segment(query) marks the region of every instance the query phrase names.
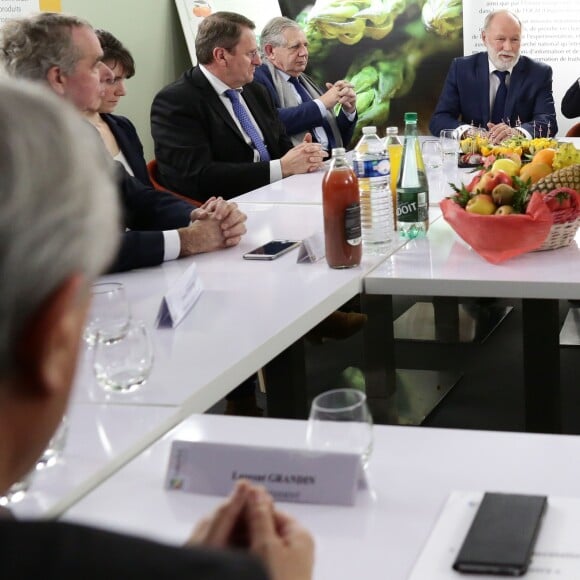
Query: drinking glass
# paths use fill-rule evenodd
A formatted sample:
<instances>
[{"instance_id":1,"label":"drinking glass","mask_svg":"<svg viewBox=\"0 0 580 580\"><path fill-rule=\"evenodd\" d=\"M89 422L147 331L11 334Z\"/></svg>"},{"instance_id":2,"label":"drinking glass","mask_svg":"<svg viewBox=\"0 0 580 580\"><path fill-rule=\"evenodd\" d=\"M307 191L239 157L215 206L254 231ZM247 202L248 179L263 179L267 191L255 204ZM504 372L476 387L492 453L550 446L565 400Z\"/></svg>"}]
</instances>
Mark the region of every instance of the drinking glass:
<instances>
[{"instance_id":1,"label":"drinking glass","mask_svg":"<svg viewBox=\"0 0 580 580\"><path fill-rule=\"evenodd\" d=\"M125 332L130 320L130 311L124 287L122 283L110 282L112 283L100 283L92 285L92 301L84 333L85 341L91 346L95 345L97 334L99 334L102 340L115 340Z\"/></svg>"},{"instance_id":2,"label":"drinking glass","mask_svg":"<svg viewBox=\"0 0 580 580\"><path fill-rule=\"evenodd\" d=\"M372 431L372 418L367 405L365 393L356 389L343 388L327 391L317 396L312 403L307 428L307 443L311 449L319 451L349 452L360 454L362 467L367 468L372 449L373 436Z\"/></svg>"},{"instance_id":3,"label":"drinking glass","mask_svg":"<svg viewBox=\"0 0 580 580\"><path fill-rule=\"evenodd\" d=\"M147 330L142 321L130 321L123 334L115 340L111 340L109 335L98 333L93 354L93 368L97 381L105 390L113 392L132 392L138 389L148 378L153 364L153 347Z\"/></svg>"},{"instance_id":4,"label":"drinking glass","mask_svg":"<svg viewBox=\"0 0 580 580\"><path fill-rule=\"evenodd\" d=\"M460 148L455 129L445 129L440 131L440 141L443 158L443 165L444 167L453 165L455 168L457 165L459 152Z\"/></svg>"},{"instance_id":5,"label":"drinking glass","mask_svg":"<svg viewBox=\"0 0 580 580\"><path fill-rule=\"evenodd\" d=\"M33 468L32 470L11 486L4 495L0 495L0 506L4 507L18 502L23 499L31 484L35 471Z\"/></svg>"},{"instance_id":6,"label":"drinking glass","mask_svg":"<svg viewBox=\"0 0 580 580\"><path fill-rule=\"evenodd\" d=\"M65 415L63 417L60 424L41 456L36 463L36 469L39 470L49 467L55 464L62 454L65 448L68 432L68 421Z\"/></svg>"},{"instance_id":7,"label":"drinking glass","mask_svg":"<svg viewBox=\"0 0 580 580\"><path fill-rule=\"evenodd\" d=\"M424 140L422 144L422 151L423 159L427 169L437 169L441 167L442 163L442 150L441 141L434 139Z\"/></svg>"}]
</instances>

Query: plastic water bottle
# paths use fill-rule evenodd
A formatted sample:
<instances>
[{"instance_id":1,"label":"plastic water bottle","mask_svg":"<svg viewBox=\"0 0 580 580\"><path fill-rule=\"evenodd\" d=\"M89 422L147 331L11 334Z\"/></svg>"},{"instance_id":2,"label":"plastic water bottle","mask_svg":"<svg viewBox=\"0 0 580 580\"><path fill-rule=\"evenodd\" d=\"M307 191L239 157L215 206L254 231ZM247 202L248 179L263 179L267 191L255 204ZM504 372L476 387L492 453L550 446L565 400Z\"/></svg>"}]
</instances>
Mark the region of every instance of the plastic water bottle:
<instances>
[{"instance_id":1,"label":"plastic water bottle","mask_svg":"<svg viewBox=\"0 0 580 580\"><path fill-rule=\"evenodd\" d=\"M428 184L417 131L417 113L407 112L405 116L405 132L402 157L397 184L397 228L401 236L409 238L414 238L426 235L429 225L428 209L429 201Z\"/></svg>"},{"instance_id":2,"label":"plastic water bottle","mask_svg":"<svg viewBox=\"0 0 580 580\"><path fill-rule=\"evenodd\" d=\"M390 243L394 237L394 225L392 195L390 189L390 165L383 142L377 135L376 127L372 126L363 127L363 136L355 148L354 170L358 180L360 197L362 234L364 249L368 254L379 254L386 253Z\"/></svg>"}]
</instances>

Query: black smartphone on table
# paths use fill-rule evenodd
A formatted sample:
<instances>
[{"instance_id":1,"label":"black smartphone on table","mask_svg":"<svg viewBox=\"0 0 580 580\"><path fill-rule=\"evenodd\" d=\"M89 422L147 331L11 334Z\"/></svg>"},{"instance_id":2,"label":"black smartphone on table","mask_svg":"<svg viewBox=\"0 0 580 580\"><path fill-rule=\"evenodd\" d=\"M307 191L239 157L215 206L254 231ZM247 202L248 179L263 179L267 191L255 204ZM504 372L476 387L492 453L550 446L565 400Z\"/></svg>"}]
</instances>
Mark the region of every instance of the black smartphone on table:
<instances>
[{"instance_id":1,"label":"black smartphone on table","mask_svg":"<svg viewBox=\"0 0 580 580\"><path fill-rule=\"evenodd\" d=\"M301 244L301 241L276 239L278 240L273 240L243 255L243 259L254 260L273 260L285 254Z\"/></svg>"},{"instance_id":2,"label":"black smartphone on table","mask_svg":"<svg viewBox=\"0 0 580 580\"><path fill-rule=\"evenodd\" d=\"M499 575L506 576L521 576L527 571L545 510L547 505L547 496L490 493L486 493L483 498L453 566L455 570L462 573Z\"/></svg>"}]
</instances>

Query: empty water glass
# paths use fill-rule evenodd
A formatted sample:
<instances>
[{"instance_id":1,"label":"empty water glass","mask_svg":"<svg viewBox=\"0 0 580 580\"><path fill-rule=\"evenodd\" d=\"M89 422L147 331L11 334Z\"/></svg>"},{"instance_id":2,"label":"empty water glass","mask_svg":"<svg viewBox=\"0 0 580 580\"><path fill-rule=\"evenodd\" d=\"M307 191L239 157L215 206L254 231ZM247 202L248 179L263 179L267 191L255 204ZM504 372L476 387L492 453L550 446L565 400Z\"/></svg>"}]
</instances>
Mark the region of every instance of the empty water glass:
<instances>
[{"instance_id":1,"label":"empty water glass","mask_svg":"<svg viewBox=\"0 0 580 580\"><path fill-rule=\"evenodd\" d=\"M153 347L147 330L142 321L130 321L123 334L115 340L111 340L107 334L103 336L99 333L96 340L93 356L93 369L98 383L107 391L128 393L136 390L148 379L153 363Z\"/></svg>"},{"instance_id":2,"label":"empty water glass","mask_svg":"<svg viewBox=\"0 0 580 580\"><path fill-rule=\"evenodd\" d=\"M452 129L445 129L440 131L440 140L443 158L443 166L454 164L457 165L460 147L457 137L456 131Z\"/></svg>"},{"instance_id":3,"label":"empty water glass","mask_svg":"<svg viewBox=\"0 0 580 580\"><path fill-rule=\"evenodd\" d=\"M435 139L424 140L422 144L422 154L425 165L427 169L439 169L442 165L442 149L440 141Z\"/></svg>"},{"instance_id":4,"label":"empty water glass","mask_svg":"<svg viewBox=\"0 0 580 580\"><path fill-rule=\"evenodd\" d=\"M95 345L97 334L101 335L101 340L115 340L125 332L130 319L130 311L123 283L111 282L109 283L100 283L92 285L92 300L84 335L86 342L91 346Z\"/></svg>"},{"instance_id":5,"label":"empty water glass","mask_svg":"<svg viewBox=\"0 0 580 580\"><path fill-rule=\"evenodd\" d=\"M338 452L349 452L359 454L363 468L367 468L372 449L373 438L372 431L372 418L366 402L366 394L356 389L343 388L328 391L319 395L313 400L307 426L307 442L310 448L317 451Z\"/></svg>"}]
</instances>

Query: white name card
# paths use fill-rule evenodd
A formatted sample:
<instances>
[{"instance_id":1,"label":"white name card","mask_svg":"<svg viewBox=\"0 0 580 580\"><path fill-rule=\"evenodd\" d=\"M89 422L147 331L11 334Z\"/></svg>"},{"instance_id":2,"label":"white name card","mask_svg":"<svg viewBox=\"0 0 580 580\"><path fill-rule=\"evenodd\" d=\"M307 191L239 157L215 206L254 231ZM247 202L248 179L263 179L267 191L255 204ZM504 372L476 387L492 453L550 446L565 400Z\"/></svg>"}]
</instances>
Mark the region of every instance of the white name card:
<instances>
[{"instance_id":1,"label":"white name card","mask_svg":"<svg viewBox=\"0 0 580 580\"><path fill-rule=\"evenodd\" d=\"M340 505L353 505L360 475L362 469L359 455L350 453L323 452L237 445L206 442L197 442L174 440L172 445L165 485L166 489L195 493L215 495L228 495L237 479L245 479L264 486L276 501Z\"/></svg>"},{"instance_id":2,"label":"white name card","mask_svg":"<svg viewBox=\"0 0 580 580\"><path fill-rule=\"evenodd\" d=\"M176 327L184 318L194 305L199 298L203 290L203 286L201 281L197 274L197 266L193 262L166 294L163 298L157 318L157 323L159 327Z\"/></svg>"},{"instance_id":3,"label":"white name card","mask_svg":"<svg viewBox=\"0 0 580 580\"><path fill-rule=\"evenodd\" d=\"M303 239L297 260L298 263L313 263L318 261L325 256L325 246L324 235L321 233L317 233Z\"/></svg>"}]
</instances>

